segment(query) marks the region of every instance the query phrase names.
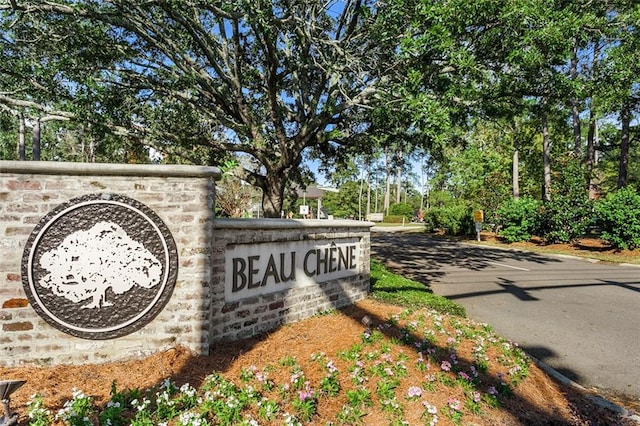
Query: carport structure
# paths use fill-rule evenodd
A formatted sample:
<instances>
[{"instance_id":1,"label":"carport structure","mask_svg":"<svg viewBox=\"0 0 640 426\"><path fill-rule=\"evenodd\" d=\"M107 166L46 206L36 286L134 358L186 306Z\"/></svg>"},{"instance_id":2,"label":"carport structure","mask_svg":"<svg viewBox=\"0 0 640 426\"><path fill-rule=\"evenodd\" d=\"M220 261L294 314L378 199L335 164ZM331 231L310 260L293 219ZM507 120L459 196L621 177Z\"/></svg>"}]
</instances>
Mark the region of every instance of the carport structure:
<instances>
[{"instance_id":1,"label":"carport structure","mask_svg":"<svg viewBox=\"0 0 640 426\"><path fill-rule=\"evenodd\" d=\"M296 190L298 197L303 199L303 206L307 206L306 201L309 200L317 200L317 208L315 216L316 219L326 219L322 212L322 199L324 192L338 192L337 189L325 186L308 186L310 187L302 188L298 187ZM313 217L310 213L308 218Z\"/></svg>"}]
</instances>

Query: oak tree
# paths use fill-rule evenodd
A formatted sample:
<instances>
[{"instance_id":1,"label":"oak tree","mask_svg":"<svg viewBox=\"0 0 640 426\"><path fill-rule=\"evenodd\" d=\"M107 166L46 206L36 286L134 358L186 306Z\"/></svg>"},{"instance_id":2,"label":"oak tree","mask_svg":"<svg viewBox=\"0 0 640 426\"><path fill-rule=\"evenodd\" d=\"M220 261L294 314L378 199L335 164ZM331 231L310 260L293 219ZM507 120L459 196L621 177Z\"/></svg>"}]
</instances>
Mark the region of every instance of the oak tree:
<instances>
[{"instance_id":1,"label":"oak tree","mask_svg":"<svg viewBox=\"0 0 640 426\"><path fill-rule=\"evenodd\" d=\"M13 50L1 54L15 59L23 53L35 56L40 64L60 59L53 78L41 89L50 94L64 92L69 117L95 123L107 132L120 133L173 159L184 157L184 161L205 162L232 152L246 154L254 159L254 168L238 168L234 174L262 190L264 215L279 218L286 188L300 178L300 168L306 151L313 148L324 152L347 142L357 129L348 122L357 111L367 107L385 83L380 68L381 46L370 33L374 31L377 11L372 0L313 2L298 0L257 1L165 0L141 2L130 0L94 1L36 1L2 0L2 25L12 34L4 40ZM70 50L66 52L53 45L21 42L13 30L27 21L37 23L36 27L52 40L61 40ZM21 99L28 99L37 88L26 73L15 76L21 86L30 88ZM68 31L77 28L83 29L78 37L96 28L95 40L76 40ZM51 98L40 100L32 101L44 109ZM203 157L197 146L205 147L210 154Z\"/></svg>"}]
</instances>

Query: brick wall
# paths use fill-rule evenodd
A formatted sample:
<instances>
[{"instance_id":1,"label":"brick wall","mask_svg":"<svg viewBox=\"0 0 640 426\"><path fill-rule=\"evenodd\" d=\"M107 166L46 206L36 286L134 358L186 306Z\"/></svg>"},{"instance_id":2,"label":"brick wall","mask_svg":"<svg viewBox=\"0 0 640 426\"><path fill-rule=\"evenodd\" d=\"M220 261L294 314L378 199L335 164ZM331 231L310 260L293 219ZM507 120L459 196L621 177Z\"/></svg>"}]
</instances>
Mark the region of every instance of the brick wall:
<instances>
[{"instance_id":1,"label":"brick wall","mask_svg":"<svg viewBox=\"0 0 640 426\"><path fill-rule=\"evenodd\" d=\"M209 314L209 290L211 282L210 234L213 222L213 210L214 178L220 174L216 168L204 167L130 165L35 162L0 162L0 330L0 365L32 364L73 364L103 362L147 354L179 344L184 345L199 353L207 352L209 345L209 328L204 320ZM135 199L153 210L168 227L177 245L179 257L178 274L172 298L156 318L142 329L123 337L107 340L87 340L70 336L51 326L40 317L28 303L21 279L21 263L26 241L37 223L56 206L79 196L96 193L117 193Z\"/></svg>"},{"instance_id":2,"label":"brick wall","mask_svg":"<svg viewBox=\"0 0 640 426\"><path fill-rule=\"evenodd\" d=\"M346 306L367 297L370 287L370 222L313 220L271 220L215 219L213 233L213 277L210 339L211 343L248 337L274 329L284 324L297 321L317 314ZM299 258L303 255L305 250L343 240L352 241L360 247L357 259L358 267L353 275L326 280L316 276L318 283L254 296L231 302L225 301L225 280L228 284L230 271L225 266L229 249L247 244L257 253L269 254L269 249L277 254L277 245L285 247L293 243ZM268 250L260 250L265 245Z\"/></svg>"},{"instance_id":3,"label":"brick wall","mask_svg":"<svg viewBox=\"0 0 640 426\"><path fill-rule=\"evenodd\" d=\"M219 176L219 170L213 167L134 165L0 161L0 366L27 364L76 364L115 361L145 355L180 344L202 354L208 353L211 344L252 336L324 311L341 307L366 297L369 289L369 223L346 221L252 220L213 219L214 182ZM99 193L121 194L141 202L155 212L168 228L176 243L178 254L178 273L173 295L163 310L143 328L125 336L107 340L89 340L71 336L53 327L43 320L30 305L23 287L21 272L22 255L29 236L38 222L55 207L76 197ZM329 279L313 285L297 286L228 302L224 297L229 272L225 260L228 252L240 246L259 249L265 244L271 250L281 244L288 246L294 244L325 245L335 240L358 245L357 268L348 276Z\"/></svg>"}]
</instances>

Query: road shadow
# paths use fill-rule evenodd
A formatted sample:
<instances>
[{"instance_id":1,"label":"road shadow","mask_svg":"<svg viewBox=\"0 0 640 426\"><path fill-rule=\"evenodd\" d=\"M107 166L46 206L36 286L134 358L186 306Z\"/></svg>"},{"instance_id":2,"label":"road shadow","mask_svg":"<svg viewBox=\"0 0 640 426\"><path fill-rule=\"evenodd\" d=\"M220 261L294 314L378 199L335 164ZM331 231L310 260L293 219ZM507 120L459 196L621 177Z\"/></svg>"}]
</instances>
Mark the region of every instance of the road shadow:
<instances>
[{"instance_id":1,"label":"road shadow","mask_svg":"<svg viewBox=\"0 0 640 426\"><path fill-rule=\"evenodd\" d=\"M478 291L448 295L447 298L453 300L503 294L510 294L522 301L537 301L541 299L532 295L533 292L548 291L555 291L576 288L599 287L617 287L636 292L640 292L640 287L635 287L634 284L640 285L640 281L635 283L627 283L605 280L601 280L591 283L567 284L555 284L551 286L547 285L522 287L517 285L514 281L503 278L497 278L501 280L496 283L501 289Z\"/></svg>"},{"instance_id":2,"label":"road shadow","mask_svg":"<svg viewBox=\"0 0 640 426\"><path fill-rule=\"evenodd\" d=\"M524 253L520 251L499 249L469 245L464 245L456 241L443 238L432 237L424 233L384 233L376 232L371 234L371 248L372 256L381 261L392 271L399 273L405 277L422 283L429 287L432 281L446 276L447 269L458 268L470 271L480 271L490 267L490 262L522 261L525 256L527 261L540 264L559 263L560 259L535 253Z\"/></svg>"},{"instance_id":3,"label":"road shadow","mask_svg":"<svg viewBox=\"0 0 640 426\"><path fill-rule=\"evenodd\" d=\"M556 360L560 358L557 352L546 346L539 346L519 345L526 353L545 364L552 364L554 360ZM558 366L554 366L554 370L561 375L577 383L583 381L584 377L573 369L566 367Z\"/></svg>"}]
</instances>

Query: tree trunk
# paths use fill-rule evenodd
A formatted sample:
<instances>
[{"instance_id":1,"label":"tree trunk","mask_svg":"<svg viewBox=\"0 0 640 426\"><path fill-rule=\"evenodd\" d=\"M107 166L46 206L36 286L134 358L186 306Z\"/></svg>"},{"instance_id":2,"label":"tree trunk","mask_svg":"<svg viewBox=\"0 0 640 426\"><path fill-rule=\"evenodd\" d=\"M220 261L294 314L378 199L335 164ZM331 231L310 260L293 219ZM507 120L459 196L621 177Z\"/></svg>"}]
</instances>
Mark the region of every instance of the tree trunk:
<instances>
[{"instance_id":1,"label":"tree trunk","mask_svg":"<svg viewBox=\"0 0 640 426\"><path fill-rule=\"evenodd\" d=\"M391 180L390 171L390 163L389 158L388 149L385 149L385 172L386 188L383 207L385 214L389 215L390 199L390 178Z\"/></svg>"},{"instance_id":2,"label":"tree trunk","mask_svg":"<svg viewBox=\"0 0 640 426\"><path fill-rule=\"evenodd\" d=\"M20 161L26 161L25 135L25 126L24 117L21 112L18 117L19 130L18 139L18 157Z\"/></svg>"},{"instance_id":3,"label":"tree trunk","mask_svg":"<svg viewBox=\"0 0 640 426\"><path fill-rule=\"evenodd\" d=\"M364 184L365 180L363 175L361 174L360 180L360 184L358 198L358 220L362 220L362 200L363 196Z\"/></svg>"},{"instance_id":4,"label":"tree trunk","mask_svg":"<svg viewBox=\"0 0 640 426\"><path fill-rule=\"evenodd\" d=\"M368 219L371 212L371 172L369 168L367 171L367 194L366 217Z\"/></svg>"},{"instance_id":5,"label":"tree trunk","mask_svg":"<svg viewBox=\"0 0 640 426\"><path fill-rule=\"evenodd\" d=\"M517 141L514 145L514 150L512 160L512 177L513 197L515 200L519 199L519 151L517 145Z\"/></svg>"},{"instance_id":6,"label":"tree trunk","mask_svg":"<svg viewBox=\"0 0 640 426\"><path fill-rule=\"evenodd\" d=\"M92 136L90 136L89 150L88 157L88 161L93 163L94 162L96 161L95 154L95 138Z\"/></svg>"},{"instance_id":7,"label":"tree trunk","mask_svg":"<svg viewBox=\"0 0 640 426\"><path fill-rule=\"evenodd\" d=\"M273 176L270 174L267 176L265 184L261 188L263 192L262 199L262 205L263 213L265 218L281 218L284 196L284 186L285 180L280 178L279 176ZM278 175L278 173L273 173L274 175Z\"/></svg>"},{"instance_id":8,"label":"tree trunk","mask_svg":"<svg viewBox=\"0 0 640 426\"><path fill-rule=\"evenodd\" d=\"M586 166L588 194L591 200L595 199L596 193L596 188L594 175L595 157L595 136L597 129L597 124L594 116L593 115L593 110L590 110L589 125L587 136L587 150L585 162Z\"/></svg>"},{"instance_id":9,"label":"tree trunk","mask_svg":"<svg viewBox=\"0 0 640 426\"><path fill-rule=\"evenodd\" d=\"M578 101L575 95L571 97L572 112L573 129L574 145L574 152L577 158L581 158L582 154L581 124L579 114ZM570 64L570 76L573 82L577 81L578 74L577 70L578 64L578 58L577 54L578 48L576 39L574 42L571 61Z\"/></svg>"},{"instance_id":10,"label":"tree trunk","mask_svg":"<svg viewBox=\"0 0 640 426\"><path fill-rule=\"evenodd\" d=\"M631 110L631 105L628 98L623 104L620 116L621 122L621 139L620 152L617 188L624 188L627 184L628 158L630 132Z\"/></svg>"},{"instance_id":11,"label":"tree trunk","mask_svg":"<svg viewBox=\"0 0 640 426\"><path fill-rule=\"evenodd\" d=\"M542 115L542 122L543 144L544 183L543 186L543 201L551 201L551 176L550 153L550 141L548 125L547 112L543 110ZM546 100L543 101L543 106L546 106Z\"/></svg>"},{"instance_id":12,"label":"tree trunk","mask_svg":"<svg viewBox=\"0 0 640 426\"><path fill-rule=\"evenodd\" d=\"M402 151L397 152L398 158L398 164L396 172L396 204L399 204L401 202L402 184L402 161L403 155Z\"/></svg>"},{"instance_id":13,"label":"tree trunk","mask_svg":"<svg viewBox=\"0 0 640 426\"><path fill-rule=\"evenodd\" d=\"M421 187L420 191L421 193L420 212L423 213L424 211L425 193L424 195L425 190L425 186L424 169L421 164L420 170L421 172Z\"/></svg>"},{"instance_id":14,"label":"tree trunk","mask_svg":"<svg viewBox=\"0 0 640 426\"><path fill-rule=\"evenodd\" d=\"M587 135L586 158L585 158L587 186L589 199L595 199L597 190L595 180L594 171L596 160L595 138L597 133L597 124L594 111L596 107L595 103L594 96L591 96L591 100L589 112L589 125ZM598 77L598 66L600 54L600 43L596 42L594 46L592 69L592 74L595 81Z\"/></svg>"},{"instance_id":15,"label":"tree trunk","mask_svg":"<svg viewBox=\"0 0 640 426\"><path fill-rule=\"evenodd\" d=\"M32 137L33 141L32 154L33 152L33 161L40 161L40 154L41 148L40 144L41 140L41 128L40 121L41 120L37 119L34 124Z\"/></svg>"},{"instance_id":16,"label":"tree trunk","mask_svg":"<svg viewBox=\"0 0 640 426\"><path fill-rule=\"evenodd\" d=\"M514 128L514 134L513 145L514 149L512 159L512 185L513 197L515 200L519 199L519 147L518 134L519 126L516 120Z\"/></svg>"}]
</instances>

